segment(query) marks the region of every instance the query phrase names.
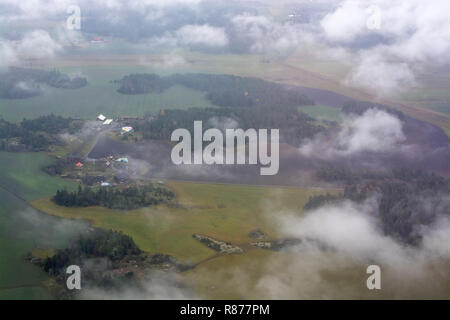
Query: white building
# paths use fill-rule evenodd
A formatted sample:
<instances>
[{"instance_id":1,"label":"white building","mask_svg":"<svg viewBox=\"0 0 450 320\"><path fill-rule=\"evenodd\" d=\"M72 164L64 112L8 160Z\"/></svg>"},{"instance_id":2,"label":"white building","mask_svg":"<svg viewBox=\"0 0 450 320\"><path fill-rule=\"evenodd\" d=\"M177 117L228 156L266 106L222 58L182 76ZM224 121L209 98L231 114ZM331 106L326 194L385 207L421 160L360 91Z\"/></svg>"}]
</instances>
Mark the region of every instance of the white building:
<instances>
[{"instance_id":1,"label":"white building","mask_svg":"<svg viewBox=\"0 0 450 320\"><path fill-rule=\"evenodd\" d=\"M122 158L120 158L115 161L117 162L126 163L130 162L128 160L128 158L124 157Z\"/></svg>"}]
</instances>

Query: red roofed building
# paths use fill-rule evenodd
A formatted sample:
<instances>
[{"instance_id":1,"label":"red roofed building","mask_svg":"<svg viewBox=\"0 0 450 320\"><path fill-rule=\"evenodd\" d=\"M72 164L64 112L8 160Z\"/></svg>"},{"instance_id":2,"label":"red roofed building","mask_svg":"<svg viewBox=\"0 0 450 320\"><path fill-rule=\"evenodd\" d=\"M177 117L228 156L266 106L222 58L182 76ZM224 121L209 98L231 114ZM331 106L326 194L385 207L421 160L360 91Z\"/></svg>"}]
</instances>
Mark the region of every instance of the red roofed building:
<instances>
[{"instance_id":1,"label":"red roofed building","mask_svg":"<svg viewBox=\"0 0 450 320\"><path fill-rule=\"evenodd\" d=\"M94 43L100 42L104 42L104 40L100 37L95 37L90 41Z\"/></svg>"}]
</instances>

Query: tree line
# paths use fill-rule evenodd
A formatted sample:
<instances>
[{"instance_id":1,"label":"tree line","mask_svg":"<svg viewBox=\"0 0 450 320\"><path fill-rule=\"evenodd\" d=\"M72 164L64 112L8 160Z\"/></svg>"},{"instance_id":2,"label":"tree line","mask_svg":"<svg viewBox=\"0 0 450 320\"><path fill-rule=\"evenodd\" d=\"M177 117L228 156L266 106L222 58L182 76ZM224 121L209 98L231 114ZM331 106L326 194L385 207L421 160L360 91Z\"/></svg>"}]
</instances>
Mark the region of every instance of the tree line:
<instances>
[{"instance_id":1,"label":"tree line","mask_svg":"<svg viewBox=\"0 0 450 320\"><path fill-rule=\"evenodd\" d=\"M144 139L169 140L173 131L178 128L184 128L193 133L193 124L195 120L199 120L203 122L203 129L206 130L218 125L226 127L227 123L237 123L239 128L246 129L253 128L280 129L280 140L296 146L300 145L301 141L305 138L311 138L316 134L323 131L325 127L315 125L312 118L301 112L295 107L286 107L278 109L270 107L261 107L259 108L193 108L186 110L179 110L173 109L165 110L150 121L134 121L132 124L136 131L141 132Z\"/></svg>"},{"instance_id":2,"label":"tree line","mask_svg":"<svg viewBox=\"0 0 450 320\"><path fill-rule=\"evenodd\" d=\"M122 260L127 256L141 254L142 252L134 242L132 238L120 232L109 230L95 229L95 231L86 235L80 235L78 239L68 248L63 250L57 250L56 254L52 257L47 258L44 262L44 269L47 273L51 270L58 270L69 265L70 264L78 262L79 258L102 257L106 257L113 261Z\"/></svg>"},{"instance_id":3,"label":"tree line","mask_svg":"<svg viewBox=\"0 0 450 320\"><path fill-rule=\"evenodd\" d=\"M83 87L87 85L87 80L83 77L75 77L71 79L67 74L64 74L56 70L47 71L47 70L10 67L7 72L3 73L0 79L0 98L15 99L28 98L42 94L42 90L39 84L45 84L56 88L75 89Z\"/></svg>"},{"instance_id":4,"label":"tree line","mask_svg":"<svg viewBox=\"0 0 450 320\"><path fill-rule=\"evenodd\" d=\"M116 81L119 85L118 92L125 94L140 94L157 92L161 92L175 85L181 85L192 89L206 92L206 97L214 104L223 107L254 107L266 106L277 109L289 106L294 107L305 105L311 105L315 103L306 96L298 92L283 85L266 81L262 79L229 75L201 74L177 74L166 76L161 76L154 74L132 74L124 77L120 80Z\"/></svg>"},{"instance_id":5,"label":"tree line","mask_svg":"<svg viewBox=\"0 0 450 320\"><path fill-rule=\"evenodd\" d=\"M53 115L43 116L32 120L24 119L19 123L12 123L0 118L0 150L9 151L38 151L47 150L50 145L62 143L56 135L65 131L72 133L76 133L81 127L83 122L76 120Z\"/></svg>"},{"instance_id":6,"label":"tree line","mask_svg":"<svg viewBox=\"0 0 450 320\"><path fill-rule=\"evenodd\" d=\"M130 210L162 203L166 203L174 199L174 193L165 187L157 186L153 184L139 185L134 184L126 187L102 187L96 188L79 186L77 191L58 190L52 199L57 205L69 207L77 207L100 206L106 207L111 209Z\"/></svg>"},{"instance_id":7,"label":"tree line","mask_svg":"<svg viewBox=\"0 0 450 320\"><path fill-rule=\"evenodd\" d=\"M375 195L378 200L378 209L371 213L377 218L384 233L404 243L415 245L421 244L422 235L418 231L424 226L430 226L441 217L450 215L450 199L448 195L450 191L450 180L444 178L433 173L405 168L393 170L389 173L378 174L374 172L369 178L366 172L359 176L355 172L335 170L338 176L343 172L351 172L345 175L351 175L352 179L347 181L343 194L337 195L325 195L311 196L303 209L309 211L325 205L336 205L343 200L349 200L359 203Z\"/></svg>"}]
</instances>

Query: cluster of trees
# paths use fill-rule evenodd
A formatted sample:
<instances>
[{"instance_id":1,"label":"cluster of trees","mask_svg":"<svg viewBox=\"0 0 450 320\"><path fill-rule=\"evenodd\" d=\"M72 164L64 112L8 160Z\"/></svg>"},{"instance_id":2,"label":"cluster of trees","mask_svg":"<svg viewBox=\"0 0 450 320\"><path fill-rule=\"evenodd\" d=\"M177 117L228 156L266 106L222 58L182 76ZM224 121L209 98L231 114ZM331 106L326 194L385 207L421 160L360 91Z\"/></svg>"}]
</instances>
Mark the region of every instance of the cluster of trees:
<instances>
[{"instance_id":1,"label":"cluster of trees","mask_svg":"<svg viewBox=\"0 0 450 320\"><path fill-rule=\"evenodd\" d=\"M193 108L186 110L165 110L164 113L157 116L150 122L137 121L132 124L136 131L141 132L144 139L169 140L172 132L178 128L186 128L193 134L193 124L195 120L202 120L204 130L216 126L220 121L224 127L229 122L238 123L238 127L244 129L253 128L280 129L280 140L296 146L298 146L304 138L311 138L316 134L324 130L324 128L313 124L313 119L301 112L295 107L287 107L281 108L264 107L256 108Z\"/></svg>"},{"instance_id":2,"label":"cluster of trees","mask_svg":"<svg viewBox=\"0 0 450 320\"><path fill-rule=\"evenodd\" d=\"M10 67L7 72L2 74L0 80L0 98L17 99L26 98L42 94L42 91L39 84L44 84L58 88L75 89L83 87L87 85L87 81L86 78L80 77L74 77L72 80L68 75L63 74L56 70L49 71L37 69L33 69Z\"/></svg>"},{"instance_id":3,"label":"cluster of trees","mask_svg":"<svg viewBox=\"0 0 450 320\"><path fill-rule=\"evenodd\" d=\"M47 258L43 263L43 267L46 272L52 275L59 275L68 265L82 265L83 260L90 258L98 258L102 257L107 258L114 263L143 253L135 243L132 238L120 232L110 230L96 229L94 231L84 235L80 235L78 239L72 243L70 247L62 250L57 250L54 256Z\"/></svg>"},{"instance_id":4,"label":"cluster of trees","mask_svg":"<svg viewBox=\"0 0 450 320\"><path fill-rule=\"evenodd\" d=\"M314 104L314 102L304 95L299 93L280 84L265 81L261 79L241 77L230 75L198 74L176 74L162 77L155 74L132 74L125 77L118 81L120 85L117 91L124 94L140 94L145 93L160 92L174 85L181 85L192 89L207 92L206 96L213 104L224 107L239 107L266 106L277 109L290 106L294 107Z\"/></svg>"},{"instance_id":5,"label":"cluster of trees","mask_svg":"<svg viewBox=\"0 0 450 320\"><path fill-rule=\"evenodd\" d=\"M305 210L311 210L327 204L334 204L343 200L348 200L360 202L372 196L377 196L378 202L378 209L373 212L380 224L381 228L385 234L391 236L404 243L415 245L420 244L421 238L420 229L424 226L428 226L437 221L438 218L450 214L450 199L448 195L450 191L450 181L433 173L429 173L419 170L404 169L394 170L388 174L373 175L369 180L362 176L358 177L356 173L351 173L358 178L346 185L343 195L330 195L314 196L310 198L304 207Z\"/></svg>"},{"instance_id":6,"label":"cluster of trees","mask_svg":"<svg viewBox=\"0 0 450 320\"><path fill-rule=\"evenodd\" d=\"M141 94L157 92L161 92L168 88L166 85L165 81L163 81L161 77L155 74L134 74L125 76L120 80L119 79L120 87L116 90L120 93L125 94Z\"/></svg>"},{"instance_id":7,"label":"cluster of trees","mask_svg":"<svg viewBox=\"0 0 450 320\"><path fill-rule=\"evenodd\" d=\"M0 150L11 151L40 151L45 150L51 145L60 143L59 139L56 135L66 130L71 133L74 133L81 128L82 122L71 119L53 115L47 115L31 120L23 119L23 121L19 123L11 123L1 118L0 119Z\"/></svg>"},{"instance_id":8,"label":"cluster of trees","mask_svg":"<svg viewBox=\"0 0 450 320\"><path fill-rule=\"evenodd\" d=\"M100 288L111 293L123 293L123 291L132 287L145 293L148 284L142 281L142 277L136 275L129 267L147 268L153 265L169 265L181 271L189 269L192 265L182 264L169 255L157 254L149 256L138 247L131 237L120 232L96 228L82 234L72 241L68 248L57 250L54 255L40 262L40 266L62 286L52 288L52 292L59 299L76 299L80 292L79 290L67 290L66 281L68 275L66 271L69 265L78 265L82 271L81 284L82 288Z\"/></svg>"},{"instance_id":9,"label":"cluster of trees","mask_svg":"<svg viewBox=\"0 0 450 320\"><path fill-rule=\"evenodd\" d=\"M73 207L102 206L113 209L130 210L162 203L166 203L170 201L174 198L174 193L166 188L160 186L156 186L152 184L140 185L135 184L125 187L103 187L97 188L83 187L79 186L78 190L73 192L65 190L58 190L52 199L55 203L62 206Z\"/></svg>"},{"instance_id":10,"label":"cluster of trees","mask_svg":"<svg viewBox=\"0 0 450 320\"><path fill-rule=\"evenodd\" d=\"M42 116L38 118L29 120L24 118L20 124L20 126L25 130L36 132L36 131L45 132L49 134L56 134L61 132L67 129L71 134L77 131L81 128L82 122L80 121L75 121L70 118L65 118L61 116L52 115Z\"/></svg>"},{"instance_id":11,"label":"cluster of trees","mask_svg":"<svg viewBox=\"0 0 450 320\"><path fill-rule=\"evenodd\" d=\"M380 179L387 176L385 173L368 170L361 170L355 171L344 167L330 166L325 166L317 169L316 172L316 176L321 180L329 182L333 182L354 183L359 181L363 179Z\"/></svg>"},{"instance_id":12,"label":"cluster of trees","mask_svg":"<svg viewBox=\"0 0 450 320\"><path fill-rule=\"evenodd\" d=\"M36 82L32 81L17 80L17 81L6 78L2 79L4 80L0 80L0 98L13 99L18 99L29 98L35 96L41 95L42 91L40 87Z\"/></svg>"},{"instance_id":13,"label":"cluster of trees","mask_svg":"<svg viewBox=\"0 0 450 320\"><path fill-rule=\"evenodd\" d=\"M64 160L58 159L60 160L56 161L53 163L42 168L42 172L43 171L51 176L60 175L62 174L64 169L68 162Z\"/></svg>"},{"instance_id":14,"label":"cluster of trees","mask_svg":"<svg viewBox=\"0 0 450 320\"><path fill-rule=\"evenodd\" d=\"M342 200L344 196L340 195L336 195L328 194L328 193L324 195L320 195L310 196L306 204L304 205L303 210L313 210L326 205L331 205L336 203Z\"/></svg>"}]
</instances>

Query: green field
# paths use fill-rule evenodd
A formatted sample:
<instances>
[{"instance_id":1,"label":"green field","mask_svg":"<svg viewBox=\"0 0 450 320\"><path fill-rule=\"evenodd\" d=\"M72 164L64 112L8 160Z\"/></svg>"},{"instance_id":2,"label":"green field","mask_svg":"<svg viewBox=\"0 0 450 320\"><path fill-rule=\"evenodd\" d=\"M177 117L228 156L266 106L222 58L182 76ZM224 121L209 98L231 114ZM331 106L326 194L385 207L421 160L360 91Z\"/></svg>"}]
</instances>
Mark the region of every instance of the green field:
<instances>
[{"instance_id":1,"label":"green field","mask_svg":"<svg viewBox=\"0 0 450 320\"><path fill-rule=\"evenodd\" d=\"M40 171L41 166L51 163L51 159L42 154L34 153L10 153L0 152L0 250L1 254L0 265L0 299L44 299L51 298L44 284L49 278L42 270L25 260L25 255L33 249L60 248L66 247L70 239L87 226L85 223L75 222L60 219L38 212L20 198L31 200L51 195L59 188L65 187L71 189L76 185L58 178L51 177Z\"/></svg>"},{"instance_id":2,"label":"green field","mask_svg":"<svg viewBox=\"0 0 450 320\"><path fill-rule=\"evenodd\" d=\"M258 299L262 300L269 299L366 299L383 298L385 293L367 290L365 283L365 266L339 254L327 254L330 266L315 264L317 260L322 259L313 253L305 252L280 252L261 249L253 249L242 254L221 256L210 260L184 273L181 280L194 288L200 299ZM315 274L321 274L326 281L318 282Z\"/></svg>"},{"instance_id":3,"label":"green field","mask_svg":"<svg viewBox=\"0 0 450 320\"><path fill-rule=\"evenodd\" d=\"M320 105L311 105L313 106L308 106L300 107L299 110L305 113L311 117L315 119L320 121L323 120L330 121L334 121L338 122L342 121L342 114L340 110L340 109L332 107Z\"/></svg>"},{"instance_id":4,"label":"green field","mask_svg":"<svg viewBox=\"0 0 450 320\"><path fill-rule=\"evenodd\" d=\"M183 109L191 107L210 107L214 106L205 98L205 93L193 90L180 86L175 86L159 94L125 95L115 92L116 86L112 84L106 83L97 85L90 85L84 88L72 90L66 89L46 88L45 94L41 96L24 99L0 99L0 115L6 120L14 122L18 122L25 118L34 118L52 113L56 115L86 119L95 119L100 112L108 117L115 118L125 115L136 116L142 116L156 113L163 109Z\"/></svg>"},{"instance_id":5,"label":"green field","mask_svg":"<svg viewBox=\"0 0 450 320\"><path fill-rule=\"evenodd\" d=\"M51 114L89 119L95 119L101 113L108 117L114 118L125 115L140 116L157 113L162 109L184 109L192 107L215 107L205 97L205 93L180 86L174 86L161 93L134 95L127 95L116 92L117 84L109 82L113 80L117 80L131 73L157 72L162 73L160 69L152 69L139 66L101 66L65 67L59 68L60 71L69 74L80 74L87 77L89 83L86 87L78 89L64 89L45 86L43 95L25 99L0 99L0 116L9 121L18 122L24 118L34 118L44 115Z\"/></svg>"},{"instance_id":6,"label":"green field","mask_svg":"<svg viewBox=\"0 0 450 320\"><path fill-rule=\"evenodd\" d=\"M77 186L72 182L56 177L51 177L40 169L53 161L49 157L41 153L14 153L0 152L0 186L28 201L51 195L58 189L65 188L69 190L73 189Z\"/></svg>"},{"instance_id":7,"label":"green field","mask_svg":"<svg viewBox=\"0 0 450 320\"><path fill-rule=\"evenodd\" d=\"M69 208L57 206L47 198L35 201L31 204L40 210L53 215L67 218L84 219L88 220L95 226L121 231L133 237L139 247L144 250L151 253L165 253L187 262L198 262L211 256L215 252L191 237L195 233L204 234L220 240L241 244L251 242L248 233L257 228L264 230L270 237L277 237L276 228L272 218L282 212L295 212L300 213L309 196L324 192L299 188L287 188L229 185L177 182L167 182L168 187L175 191L177 201L183 206L179 208L169 208L165 206L152 207L129 211L117 211L100 207L78 208Z\"/></svg>"}]
</instances>

